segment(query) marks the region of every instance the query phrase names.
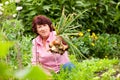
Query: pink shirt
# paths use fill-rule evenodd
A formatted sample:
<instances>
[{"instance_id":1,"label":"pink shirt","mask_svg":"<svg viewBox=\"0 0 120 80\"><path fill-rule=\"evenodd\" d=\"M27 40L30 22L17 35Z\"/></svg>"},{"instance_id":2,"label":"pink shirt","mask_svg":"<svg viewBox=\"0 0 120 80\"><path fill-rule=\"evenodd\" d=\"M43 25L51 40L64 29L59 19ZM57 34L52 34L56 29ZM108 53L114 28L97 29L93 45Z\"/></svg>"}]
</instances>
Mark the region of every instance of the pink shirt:
<instances>
[{"instance_id":1,"label":"pink shirt","mask_svg":"<svg viewBox=\"0 0 120 80\"><path fill-rule=\"evenodd\" d=\"M60 70L60 65L64 64L68 62L69 62L69 60L67 52L67 50L63 55L52 53L49 51L48 52L49 47L49 43L54 40L56 36L55 37L55 32L51 32L49 37L48 38L46 42L46 50L43 46L42 41L40 37L41 36L37 36L34 40L33 38L32 44L33 42L32 51L32 64L35 65L36 65L37 62L39 62L42 66L43 67L46 69L51 70L57 72Z\"/></svg>"}]
</instances>

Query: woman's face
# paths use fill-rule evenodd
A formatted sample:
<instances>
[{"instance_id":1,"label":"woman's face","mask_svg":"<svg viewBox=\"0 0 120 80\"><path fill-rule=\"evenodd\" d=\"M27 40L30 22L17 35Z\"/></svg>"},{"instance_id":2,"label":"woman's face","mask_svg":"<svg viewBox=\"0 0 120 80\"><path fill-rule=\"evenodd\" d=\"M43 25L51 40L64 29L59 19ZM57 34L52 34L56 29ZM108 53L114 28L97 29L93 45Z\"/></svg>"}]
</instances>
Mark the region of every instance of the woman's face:
<instances>
[{"instance_id":1,"label":"woman's face","mask_svg":"<svg viewBox=\"0 0 120 80\"><path fill-rule=\"evenodd\" d=\"M44 25L39 25L35 26L37 27L37 33L43 38L48 38L50 34L50 28L48 24L42 24Z\"/></svg>"}]
</instances>

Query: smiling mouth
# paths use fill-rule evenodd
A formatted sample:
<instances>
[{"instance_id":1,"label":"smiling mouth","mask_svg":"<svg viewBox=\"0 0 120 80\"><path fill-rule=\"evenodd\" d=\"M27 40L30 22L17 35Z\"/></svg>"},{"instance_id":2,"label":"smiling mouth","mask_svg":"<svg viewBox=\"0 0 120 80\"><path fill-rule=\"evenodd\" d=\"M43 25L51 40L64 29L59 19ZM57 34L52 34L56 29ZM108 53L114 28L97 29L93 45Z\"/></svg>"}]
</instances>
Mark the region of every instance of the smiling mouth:
<instances>
[{"instance_id":1,"label":"smiling mouth","mask_svg":"<svg viewBox=\"0 0 120 80\"><path fill-rule=\"evenodd\" d=\"M44 31L40 32L43 33L47 33Z\"/></svg>"}]
</instances>

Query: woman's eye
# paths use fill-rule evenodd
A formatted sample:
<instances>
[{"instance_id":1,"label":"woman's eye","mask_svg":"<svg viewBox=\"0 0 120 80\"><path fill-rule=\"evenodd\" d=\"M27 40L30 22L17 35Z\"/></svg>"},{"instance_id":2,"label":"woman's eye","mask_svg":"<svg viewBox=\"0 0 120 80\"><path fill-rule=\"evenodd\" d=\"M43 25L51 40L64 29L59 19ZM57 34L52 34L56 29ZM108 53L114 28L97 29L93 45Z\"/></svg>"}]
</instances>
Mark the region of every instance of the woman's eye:
<instances>
[{"instance_id":1,"label":"woman's eye","mask_svg":"<svg viewBox=\"0 0 120 80\"><path fill-rule=\"evenodd\" d=\"M41 26L38 26L38 28L41 28Z\"/></svg>"},{"instance_id":2,"label":"woman's eye","mask_svg":"<svg viewBox=\"0 0 120 80\"><path fill-rule=\"evenodd\" d=\"M44 24L45 27L47 24Z\"/></svg>"},{"instance_id":3,"label":"woman's eye","mask_svg":"<svg viewBox=\"0 0 120 80\"><path fill-rule=\"evenodd\" d=\"M37 25L37 28L41 28L40 24L38 27Z\"/></svg>"}]
</instances>

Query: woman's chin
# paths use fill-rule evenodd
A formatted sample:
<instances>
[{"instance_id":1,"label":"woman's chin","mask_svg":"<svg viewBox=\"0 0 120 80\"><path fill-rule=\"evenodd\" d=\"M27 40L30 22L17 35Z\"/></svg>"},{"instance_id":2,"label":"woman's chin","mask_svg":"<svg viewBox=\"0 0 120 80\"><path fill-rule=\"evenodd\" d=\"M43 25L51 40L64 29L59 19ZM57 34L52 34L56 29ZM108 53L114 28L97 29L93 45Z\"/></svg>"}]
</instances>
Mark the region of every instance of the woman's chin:
<instances>
[{"instance_id":1,"label":"woman's chin","mask_svg":"<svg viewBox=\"0 0 120 80\"><path fill-rule=\"evenodd\" d=\"M48 35L44 35L44 36L41 37L43 38L48 38L49 36Z\"/></svg>"}]
</instances>

